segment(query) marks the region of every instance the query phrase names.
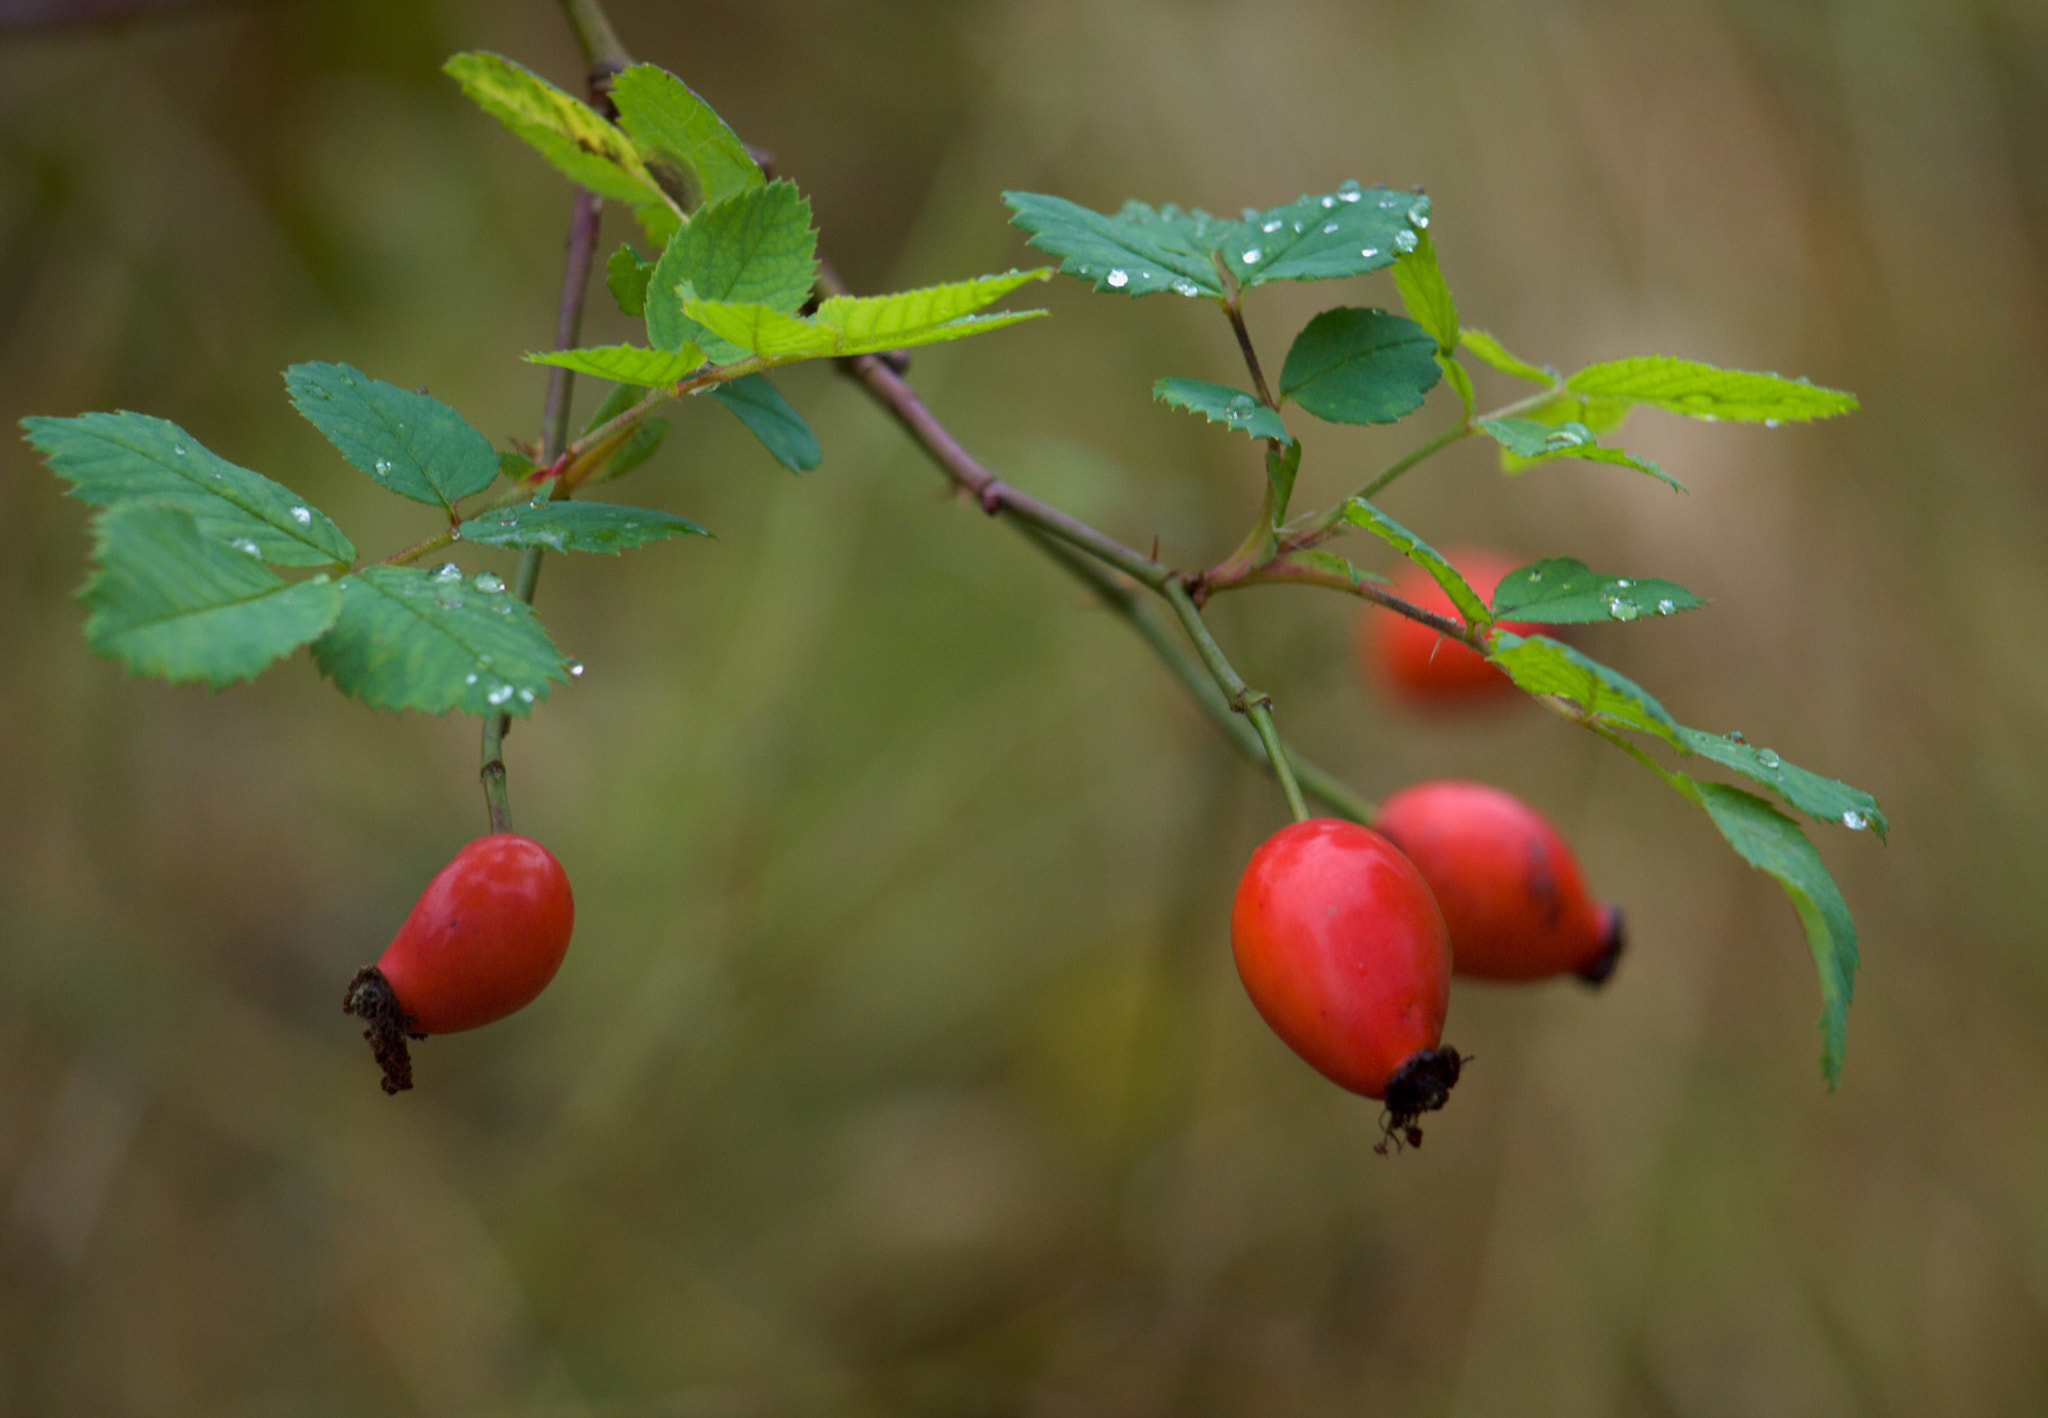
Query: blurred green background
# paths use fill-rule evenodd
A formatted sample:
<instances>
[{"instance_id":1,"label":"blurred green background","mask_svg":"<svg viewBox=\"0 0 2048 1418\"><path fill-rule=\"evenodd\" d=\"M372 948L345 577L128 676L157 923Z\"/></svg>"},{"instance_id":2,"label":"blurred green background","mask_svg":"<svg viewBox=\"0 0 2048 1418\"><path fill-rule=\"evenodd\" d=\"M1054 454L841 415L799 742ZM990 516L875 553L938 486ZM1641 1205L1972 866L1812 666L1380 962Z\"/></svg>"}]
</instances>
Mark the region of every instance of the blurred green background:
<instances>
[{"instance_id":1,"label":"blurred green background","mask_svg":"<svg viewBox=\"0 0 2048 1418\"><path fill-rule=\"evenodd\" d=\"M1238 867L1285 811L1133 638L1015 535L961 504L858 391L821 366L782 380L827 449L816 474L782 474L715 408L689 406L660 457L617 494L703 520L719 539L546 566L538 608L586 673L508 741L516 819L566 862L582 916L564 973L511 1022L420 1046L418 1091L388 1100L339 997L441 862L484 825L473 722L372 713L333 694L302 655L219 695L128 678L81 641L88 515L15 439L0 456L0 1414L2042 1414L2048 1402L2048 661L2048 301L2048 12L2034 0L1417 4L1412 0L619 2L612 14L633 51L680 73L811 194L826 250L862 292L1031 263L997 196L1009 188L1238 210L1361 179L1429 190L1441 258L1466 320L1557 366L1650 351L1803 374L1862 397L1854 418L1772 432L1637 414L1625 434L1693 490L1577 463L1507 481L1470 445L1389 493L1387 509L1426 536L1670 577L1714 599L1706 614L1597 630L1585 642L1702 728L1733 730L1880 796L1893 841L1811 828L1861 925L1863 956L1842 1089L1820 1085L1814 971L1788 903L1647 773L1535 708L1429 724L1360 685L1343 598L1271 589L1219 601L1218 633L1297 743L1373 796L1423 776L1486 776L1532 799L1575 838L1597 889L1629 910L1635 948L1609 989L1460 987L1447 1036L1477 1060L1419 1154L1374 1157L1376 1109L1310 1074L1257 1021L1233 977L1224 919ZM533 433L544 379L516 356L551 341L569 191L437 72L457 49L496 49L575 89L581 64L550 4L305 2L181 7L125 24L0 30L0 416L146 410L306 493L378 554L423 534L425 514L358 479L287 406L281 368L337 359L451 401L495 440ZM918 357L913 378L937 411L1004 476L1183 566L1222 556L1257 504L1254 446L1151 401L1156 376L1234 377L1228 331L1195 302L1105 299L1068 280L1034 290L1053 318ZM1450 416L1443 391L1415 424L1310 434L1303 498L1334 498ZM1261 294L1251 317L1270 364L1320 303L1394 303L1380 278ZM599 309L589 343L629 333Z\"/></svg>"}]
</instances>

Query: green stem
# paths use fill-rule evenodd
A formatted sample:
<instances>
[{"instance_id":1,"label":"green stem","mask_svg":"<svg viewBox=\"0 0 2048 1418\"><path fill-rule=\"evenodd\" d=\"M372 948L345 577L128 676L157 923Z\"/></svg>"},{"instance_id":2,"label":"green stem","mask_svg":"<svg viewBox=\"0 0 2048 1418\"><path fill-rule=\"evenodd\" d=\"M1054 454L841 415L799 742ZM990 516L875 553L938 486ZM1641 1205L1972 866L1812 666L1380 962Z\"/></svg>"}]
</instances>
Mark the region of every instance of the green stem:
<instances>
[{"instance_id":1,"label":"green stem","mask_svg":"<svg viewBox=\"0 0 2048 1418\"><path fill-rule=\"evenodd\" d=\"M1272 715L1270 697L1250 688L1232 666L1206 625L1184 583L1175 577L1159 588L1174 610L1197 653L1224 694L1231 708L1247 717L1262 742L1269 763L1296 821L1305 820L1310 816Z\"/></svg>"},{"instance_id":2,"label":"green stem","mask_svg":"<svg viewBox=\"0 0 2048 1418\"><path fill-rule=\"evenodd\" d=\"M1096 595L1106 608L1132 628L1231 743L1249 761L1270 772L1272 761L1257 730L1232 709L1215 681L1145 607L1130 584L1116 578L1071 547L1026 524L1017 524L1017 531ZM1342 816L1369 825L1377 811L1375 804L1328 771L1283 744L1284 757L1290 762L1304 793L1317 799Z\"/></svg>"}]
</instances>

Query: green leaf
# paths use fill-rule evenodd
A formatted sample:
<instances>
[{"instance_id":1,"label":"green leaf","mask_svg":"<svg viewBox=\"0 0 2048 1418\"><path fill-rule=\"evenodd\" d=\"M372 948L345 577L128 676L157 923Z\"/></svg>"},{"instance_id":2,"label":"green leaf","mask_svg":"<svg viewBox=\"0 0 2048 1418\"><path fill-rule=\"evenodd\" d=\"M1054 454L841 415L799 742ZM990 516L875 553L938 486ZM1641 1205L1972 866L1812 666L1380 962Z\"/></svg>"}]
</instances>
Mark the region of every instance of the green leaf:
<instances>
[{"instance_id":1,"label":"green leaf","mask_svg":"<svg viewBox=\"0 0 2048 1418\"><path fill-rule=\"evenodd\" d=\"M1678 775L1681 789L1698 802L1733 849L1750 864L1775 878L1787 893L1805 929L1819 975L1823 1004L1821 1023L1823 1076L1831 1089L1838 1084L1845 1049L1847 1008L1851 1000L1859 959L1855 923L1837 887L1811 843L1794 822L1751 793L1719 784L1702 784Z\"/></svg>"},{"instance_id":2,"label":"green leaf","mask_svg":"<svg viewBox=\"0 0 2048 1418\"><path fill-rule=\"evenodd\" d=\"M835 297L824 301L810 318L789 315L758 304L732 304L692 299L683 314L723 340L773 363L820 357L840 357L891 350L959 338L1044 315L1042 309L977 316L970 314L1027 282L1049 277L1048 267L874 297Z\"/></svg>"},{"instance_id":3,"label":"green leaf","mask_svg":"<svg viewBox=\"0 0 2048 1418\"><path fill-rule=\"evenodd\" d=\"M383 565L371 566L338 582L342 608L332 627L312 645L315 661L342 691L375 707L481 715L500 712L523 717L551 691L551 682L566 682L565 662L527 605L488 574L466 582L452 563L438 570Z\"/></svg>"},{"instance_id":4,"label":"green leaf","mask_svg":"<svg viewBox=\"0 0 2048 1418\"><path fill-rule=\"evenodd\" d=\"M1680 737L1692 751L1756 781L1795 808L1825 822L1855 830L1873 829L1882 841L1888 833L1888 819L1870 794L1786 762L1774 751L1749 745L1740 735L1720 736L1681 726Z\"/></svg>"},{"instance_id":5,"label":"green leaf","mask_svg":"<svg viewBox=\"0 0 2048 1418\"><path fill-rule=\"evenodd\" d=\"M1498 618L1537 623L1560 624L1634 620L1643 616L1663 616L1699 608L1706 603L1685 588L1658 578L1629 578L1596 574L1574 558L1552 558L1515 570L1502 579L1494 591L1493 613Z\"/></svg>"},{"instance_id":6,"label":"green leaf","mask_svg":"<svg viewBox=\"0 0 2048 1418\"><path fill-rule=\"evenodd\" d=\"M1592 429L1582 422L1569 421L1553 424L1530 418L1505 417L1478 420L1479 427L1495 439L1513 460L1506 470L1515 473L1535 464L1559 458L1569 458L1615 464L1646 473L1678 491L1685 491L1683 484L1666 473L1652 460L1637 458L1618 449L1601 447Z\"/></svg>"},{"instance_id":7,"label":"green leaf","mask_svg":"<svg viewBox=\"0 0 2048 1418\"><path fill-rule=\"evenodd\" d=\"M635 64L615 76L610 95L620 115L620 124L631 138L654 180L684 209L699 201L706 207L765 181L763 173L741 141L711 107L678 78L650 64Z\"/></svg>"},{"instance_id":8,"label":"green leaf","mask_svg":"<svg viewBox=\"0 0 2048 1418\"><path fill-rule=\"evenodd\" d=\"M1095 290L1136 296L1169 290L1190 297L1224 298L1223 286L1211 253L1238 225L1197 210L1185 213L1171 204L1156 210L1140 202L1130 201L1115 216L1098 213L1060 197L1012 191L1003 193L1003 201L1014 210L1013 224L1033 234L1027 244L1061 258L1059 272L1092 282Z\"/></svg>"},{"instance_id":9,"label":"green leaf","mask_svg":"<svg viewBox=\"0 0 2048 1418\"><path fill-rule=\"evenodd\" d=\"M1137 296L1169 290L1190 297L1225 298L1225 282L1216 267L1219 259L1241 289L1271 281L1341 278L1380 269L1417 243L1418 228L1428 223L1428 198L1348 181L1331 194L1308 195L1267 211L1248 210L1239 222L1200 211L1130 202L1114 215L1100 214L1059 197L1017 192L1003 194L1017 225L1033 234L1028 244L1063 258L1059 271L1092 282L1095 290Z\"/></svg>"},{"instance_id":10,"label":"green leaf","mask_svg":"<svg viewBox=\"0 0 2048 1418\"><path fill-rule=\"evenodd\" d=\"M1463 327L1459 332L1459 343L1484 362L1505 373L1542 385L1556 384L1560 377L1555 370L1535 365L1512 354L1489 332Z\"/></svg>"},{"instance_id":11,"label":"green leaf","mask_svg":"<svg viewBox=\"0 0 2048 1418\"><path fill-rule=\"evenodd\" d=\"M1394 265L1393 280L1410 317L1434 338L1440 355L1450 356L1458 346L1460 332L1454 299L1442 275L1432 241L1423 230L1412 248L1400 256Z\"/></svg>"},{"instance_id":12,"label":"green leaf","mask_svg":"<svg viewBox=\"0 0 2048 1418\"><path fill-rule=\"evenodd\" d=\"M711 387L710 396L735 415L782 467L796 474L816 469L823 457L815 435L800 414L763 375L748 375Z\"/></svg>"},{"instance_id":13,"label":"green leaf","mask_svg":"<svg viewBox=\"0 0 2048 1418\"><path fill-rule=\"evenodd\" d=\"M678 219L667 198L641 159L627 135L587 105L510 60L489 52L472 52L455 55L443 66L471 99L549 161L570 180L600 196L631 204L652 238L664 241Z\"/></svg>"},{"instance_id":14,"label":"green leaf","mask_svg":"<svg viewBox=\"0 0 2048 1418\"><path fill-rule=\"evenodd\" d=\"M617 345L550 352L527 353L526 362L562 367L627 385L646 388L671 386L705 364L704 353L692 345L686 344L674 352L629 345Z\"/></svg>"},{"instance_id":15,"label":"green leaf","mask_svg":"<svg viewBox=\"0 0 2048 1418\"><path fill-rule=\"evenodd\" d=\"M518 548L538 547L553 551L613 554L679 535L710 536L701 525L667 512L596 502L558 501L536 506L515 506L496 509L461 523L461 540L474 544Z\"/></svg>"},{"instance_id":16,"label":"green leaf","mask_svg":"<svg viewBox=\"0 0 2048 1418\"><path fill-rule=\"evenodd\" d=\"M1245 433L1256 439L1274 439L1284 442L1293 442L1277 412L1250 394L1226 385L1177 377L1158 379L1153 388L1154 397L1169 405L1203 415L1208 420Z\"/></svg>"},{"instance_id":17,"label":"green leaf","mask_svg":"<svg viewBox=\"0 0 2048 1418\"><path fill-rule=\"evenodd\" d=\"M700 344L713 363L734 363L741 351L704 337L697 325L682 313L691 299L746 305L761 305L781 314L793 314L809 299L816 281L815 234L807 200L786 180L748 189L699 212L689 226L678 232L660 258L647 288L646 311L650 341L663 349L676 349L688 341Z\"/></svg>"},{"instance_id":18,"label":"green leaf","mask_svg":"<svg viewBox=\"0 0 2048 1418\"><path fill-rule=\"evenodd\" d=\"M113 505L95 520L98 565L80 596L90 610L84 633L95 650L123 662L131 671L177 682L203 681L214 689L257 674L274 660L323 632L340 611L340 593L324 574L295 584L285 582L247 551L231 548L203 530L190 512L169 502L145 501Z\"/></svg>"},{"instance_id":19,"label":"green leaf","mask_svg":"<svg viewBox=\"0 0 2048 1418\"><path fill-rule=\"evenodd\" d=\"M1530 693L1565 700L1577 707L1581 719L1649 733L1682 750L1685 746L1676 724L1658 701L1624 675L1544 635L1524 637L1498 630L1492 635L1489 659L1505 670L1519 687Z\"/></svg>"},{"instance_id":20,"label":"green leaf","mask_svg":"<svg viewBox=\"0 0 2048 1418\"><path fill-rule=\"evenodd\" d=\"M1726 370L1702 363L1663 356L1643 356L1596 364L1577 371L1566 382L1569 389L1584 396L1624 400L1702 419L1775 424L1786 421L1825 418L1849 412L1859 407L1853 395L1772 374Z\"/></svg>"},{"instance_id":21,"label":"green leaf","mask_svg":"<svg viewBox=\"0 0 2048 1418\"><path fill-rule=\"evenodd\" d=\"M658 449L669 431L670 425L665 419L650 418L636 429L630 438L605 460L601 466L587 481L594 482L610 481L623 476L649 459Z\"/></svg>"},{"instance_id":22,"label":"green leaf","mask_svg":"<svg viewBox=\"0 0 2048 1418\"><path fill-rule=\"evenodd\" d=\"M1484 601L1450 562L1426 542L1362 497L1353 497L1345 505L1344 513L1347 520L1371 532L1399 550L1409 559L1426 570L1445 592L1459 612L1469 623L1488 624L1492 617Z\"/></svg>"},{"instance_id":23,"label":"green leaf","mask_svg":"<svg viewBox=\"0 0 2048 1418\"><path fill-rule=\"evenodd\" d=\"M1332 194L1306 195L1287 205L1259 213L1249 212L1219 244L1226 266L1244 289L1275 280L1311 280L1343 278L1390 266L1403 253L1419 248L1429 217L1429 199L1421 194L1395 191L1378 186L1367 189L1347 180Z\"/></svg>"},{"instance_id":24,"label":"green leaf","mask_svg":"<svg viewBox=\"0 0 2048 1418\"><path fill-rule=\"evenodd\" d=\"M194 518L203 536L223 544L251 545L264 562L282 566L348 565L357 551L331 520L280 483L219 458L173 422L126 411L64 418L33 417L22 420L28 442L42 453L52 471L73 484L72 495L96 507L143 499L176 505Z\"/></svg>"},{"instance_id":25,"label":"green leaf","mask_svg":"<svg viewBox=\"0 0 2048 1418\"><path fill-rule=\"evenodd\" d=\"M1354 586L1370 581L1385 583L1389 579L1381 575L1359 568L1340 555L1321 548L1310 548L1291 552L1286 555L1286 561L1345 580Z\"/></svg>"},{"instance_id":26,"label":"green leaf","mask_svg":"<svg viewBox=\"0 0 2048 1418\"><path fill-rule=\"evenodd\" d=\"M631 245L622 245L607 259L606 284L623 314L636 319L644 319L647 289L657 262L642 260Z\"/></svg>"},{"instance_id":27,"label":"green leaf","mask_svg":"<svg viewBox=\"0 0 2048 1418\"><path fill-rule=\"evenodd\" d=\"M1268 522L1276 534L1285 516L1297 476L1302 455L1302 447L1291 439L1267 446L1265 461L1269 490L1266 506L1269 510Z\"/></svg>"},{"instance_id":28,"label":"green leaf","mask_svg":"<svg viewBox=\"0 0 2048 1418\"><path fill-rule=\"evenodd\" d=\"M1468 373L1456 358L1439 350L1434 358L1460 399L1465 417L1469 420L1473 414L1476 400L1474 388Z\"/></svg>"},{"instance_id":29,"label":"green leaf","mask_svg":"<svg viewBox=\"0 0 2048 1418\"><path fill-rule=\"evenodd\" d=\"M338 448L349 462L391 491L420 502L452 509L455 502L488 487L498 475L498 459L488 440L451 407L428 396L373 379L346 364L301 363L286 370L286 382L296 409Z\"/></svg>"},{"instance_id":30,"label":"green leaf","mask_svg":"<svg viewBox=\"0 0 2048 1418\"><path fill-rule=\"evenodd\" d=\"M1379 310L1341 307L1319 313L1297 336L1284 362L1280 383L1281 398L1292 398L1311 414L1331 422L1354 424L1391 423L1420 407L1441 376L1434 338L1414 321Z\"/></svg>"}]
</instances>

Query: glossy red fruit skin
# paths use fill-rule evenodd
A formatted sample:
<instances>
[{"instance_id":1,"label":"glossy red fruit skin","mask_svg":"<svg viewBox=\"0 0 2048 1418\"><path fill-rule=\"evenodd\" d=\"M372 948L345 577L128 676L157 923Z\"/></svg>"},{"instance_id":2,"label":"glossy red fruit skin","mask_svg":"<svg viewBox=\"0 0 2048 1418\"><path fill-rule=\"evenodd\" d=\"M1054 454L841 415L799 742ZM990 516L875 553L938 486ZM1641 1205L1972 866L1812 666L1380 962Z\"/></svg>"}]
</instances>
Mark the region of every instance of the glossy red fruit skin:
<instances>
[{"instance_id":1,"label":"glossy red fruit skin","mask_svg":"<svg viewBox=\"0 0 2048 1418\"><path fill-rule=\"evenodd\" d=\"M1622 946L1620 914L1593 899L1575 855L1562 834L1529 804L1487 783L1440 779L1411 786L1387 798L1373 825L1413 861L1435 895L1448 929L1456 974L1503 981L1529 981L1570 973L1599 984L1611 973Z\"/></svg>"},{"instance_id":2,"label":"glossy red fruit skin","mask_svg":"<svg viewBox=\"0 0 2048 1418\"><path fill-rule=\"evenodd\" d=\"M1507 675L1465 644L1448 639L1427 625L1381 608L1369 607L1360 620L1359 653L1369 678L1386 686L1395 698L1416 708L1448 708L1498 702L1513 697L1517 690ZM1446 557L1489 604L1500 580L1525 562L1490 549L1466 548L1446 553ZM1448 595L1424 569L1410 562L1394 577L1387 590L1412 604L1461 620ZM1500 621L1499 628L1525 635L1541 627Z\"/></svg>"},{"instance_id":3,"label":"glossy red fruit skin","mask_svg":"<svg viewBox=\"0 0 2048 1418\"><path fill-rule=\"evenodd\" d=\"M1390 1083L1413 1061L1447 1054L1454 1081L1458 1055L1439 1048L1448 1007L1450 956L1442 915L1417 869L1382 835L1349 821L1314 819L1283 827L1256 850L1241 877L1230 918L1233 950L1241 980L1260 1015L1295 1052L1334 1083L1370 1098L1388 1100ZM1390 1108L1408 1114L1441 1105L1442 1099L1394 1109L1405 1091L1398 1086Z\"/></svg>"},{"instance_id":4,"label":"glossy red fruit skin","mask_svg":"<svg viewBox=\"0 0 2048 1418\"><path fill-rule=\"evenodd\" d=\"M459 1032L496 1021L530 1003L554 977L566 953L573 927L574 905L568 878L556 858L536 841L507 832L472 840L431 880L377 964L415 1036Z\"/></svg>"}]
</instances>

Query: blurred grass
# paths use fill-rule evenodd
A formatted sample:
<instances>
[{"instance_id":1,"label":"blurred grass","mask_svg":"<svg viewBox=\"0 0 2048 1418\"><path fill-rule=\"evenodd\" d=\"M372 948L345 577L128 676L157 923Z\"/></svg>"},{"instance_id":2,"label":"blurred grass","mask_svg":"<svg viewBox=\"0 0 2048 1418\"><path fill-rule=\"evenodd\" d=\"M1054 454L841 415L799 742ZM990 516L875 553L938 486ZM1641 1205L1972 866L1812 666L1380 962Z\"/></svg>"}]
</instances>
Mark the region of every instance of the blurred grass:
<instances>
[{"instance_id":1,"label":"blurred grass","mask_svg":"<svg viewBox=\"0 0 2048 1418\"><path fill-rule=\"evenodd\" d=\"M87 516L17 442L0 459L0 1413L2036 1414L2048 1409L2048 972L2037 894L2048 869L2044 270L2048 270L2048 19L2027 0L1858 6L1322 3L637 4L613 10L629 46L682 74L811 193L826 247L857 290L934 281L1030 261L996 198L1006 187L1237 210L1358 179L1425 186L1464 319L1556 365L1654 350L1805 375L1862 396L1853 419L1776 433L1638 416L1627 437L1693 492L1587 466L1503 481L1475 448L1399 485L1388 508L1422 533L1671 577L1714 599L1708 613L1589 640L1678 714L1875 790L1895 823L1892 845L1814 830L1858 917L1865 952L1842 1091L1819 1086L1813 976L1791 910L1646 774L1536 712L1440 725L1409 721L1354 683L1349 607L1284 589L1219 602L1218 633L1303 747L1372 794L1422 775L1488 776L1543 805L1630 914L1636 949L1608 991L1462 989L1449 1035L1478 1060L1419 1155L1375 1159L1372 1109L1302 1069L1244 1005L1222 926L1237 867L1283 811L1123 631L1013 535L957 503L879 415L823 369L784 381L827 448L822 470L795 481L701 408L625 494L702 519L718 541L547 566L539 609L589 673L510 737L514 810L570 867L583 917L566 970L542 1002L502 1026L421 1046L418 1093L387 1101L337 1000L436 866L482 824L473 723L373 715L329 693L303 656L220 696L125 679L78 635ZM549 341L568 193L436 72L457 48L495 48L573 87L578 61L548 4L198 6L128 25L0 32L0 417L140 408L305 491L369 548L418 534L289 412L277 370L332 358L447 398L496 439L534 426L543 377L514 357ZM1004 476L1184 565L1226 552L1259 494L1249 446L1149 401L1158 374L1231 378L1228 334L1183 302L1105 300L1062 282L1049 320L919 358L914 378L936 410ZM1318 431L1301 496L1337 496L1415 434ZM1364 285L1274 292L1252 316L1270 352L1322 301L1392 302Z\"/></svg>"}]
</instances>

